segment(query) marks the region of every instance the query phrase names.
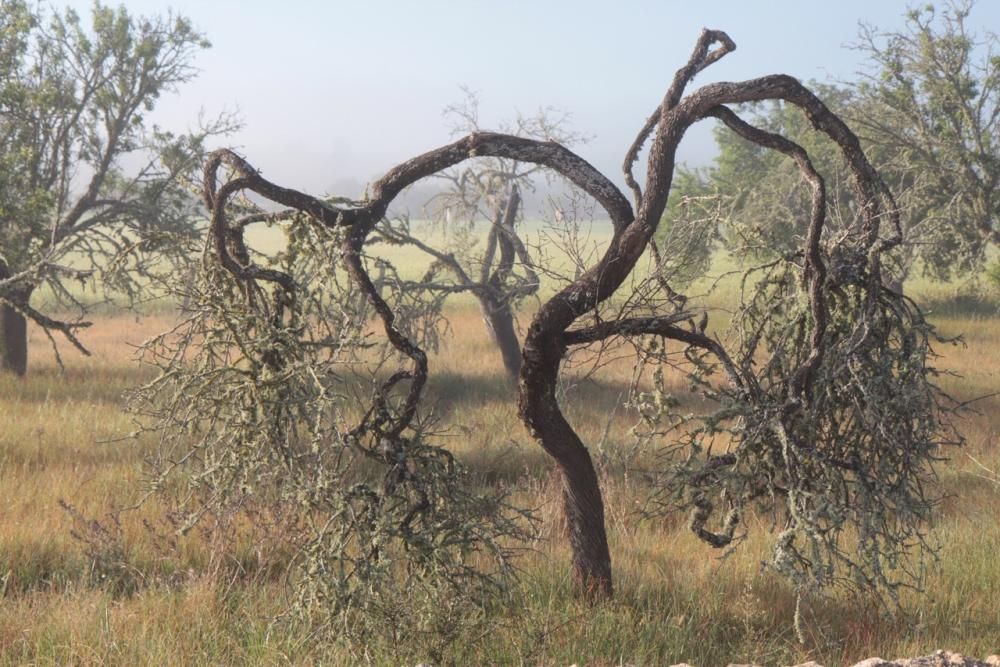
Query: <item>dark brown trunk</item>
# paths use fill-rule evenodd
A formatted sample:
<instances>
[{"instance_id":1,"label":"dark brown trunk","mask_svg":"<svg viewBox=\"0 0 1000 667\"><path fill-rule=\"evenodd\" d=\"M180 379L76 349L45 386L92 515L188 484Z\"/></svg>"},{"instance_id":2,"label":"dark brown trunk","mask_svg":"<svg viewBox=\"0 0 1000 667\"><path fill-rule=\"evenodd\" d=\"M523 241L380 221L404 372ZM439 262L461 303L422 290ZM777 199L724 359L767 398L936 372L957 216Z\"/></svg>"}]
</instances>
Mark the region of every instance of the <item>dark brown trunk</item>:
<instances>
[{"instance_id":1,"label":"dark brown trunk","mask_svg":"<svg viewBox=\"0 0 1000 667\"><path fill-rule=\"evenodd\" d=\"M580 588L589 599L610 598L613 594L613 588L610 553L606 534L604 508L596 472L587 450L571 429L559 437L569 436L565 443L577 449L573 455L560 463L563 486L563 503L572 554L572 567L574 576Z\"/></svg>"},{"instance_id":2,"label":"dark brown trunk","mask_svg":"<svg viewBox=\"0 0 1000 667\"><path fill-rule=\"evenodd\" d=\"M566 519L572 553L572 571L581 591L592 600L612 597L613 592L611 561L606 532L603 501L596 472L588 450L564 417L557 403L555 391L560 362L564 352L562 344L553 335L545 336L536 318L525 340L524 361L520 377L519 412L530 431L546 452L554 458L561 473L564 515Z\"/></svg>"},{"instance_id":3,"label":"dark brown trunk","mask_svg":"<svg viewBox=\"0 0 1000 667\"><path fill-rule=\"evenodd\" d=\"M485 295L479 297L480 307L486 327L491 339L499 348L506 373L509 378L516 382L521 368L521 349L514 321L513 313L509 303Z\"/></svg>"},{"instance_id":4,"label":"dark brown trunk","mask_svg":"<svg viewBox=\"0 0 1000 667\"><path fill-rule=\"evenodd\" d=\"M0 305L0 372L14 374L22 378L26 373L27 367L27 325L26 318L14 308L5 303ZM16 295L16 299L26 301L29 295Z\"/></svg>"}]
</instances>

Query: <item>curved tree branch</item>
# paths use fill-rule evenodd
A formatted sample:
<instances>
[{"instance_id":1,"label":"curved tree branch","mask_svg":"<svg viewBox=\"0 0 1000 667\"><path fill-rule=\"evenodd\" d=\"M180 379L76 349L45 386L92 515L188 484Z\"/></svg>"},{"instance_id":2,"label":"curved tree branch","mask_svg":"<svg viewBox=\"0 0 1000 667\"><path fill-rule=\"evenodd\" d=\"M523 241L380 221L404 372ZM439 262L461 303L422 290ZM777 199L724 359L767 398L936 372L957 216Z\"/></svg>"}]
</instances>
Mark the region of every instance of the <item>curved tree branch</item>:
<instances>
[{"instance_id":1,"label":"curved tree branch","mask_svg":"<svg viewBox=\"0 0 1000 667\"><path fill-rule=\"evenodd\" d=\"M807 403L811 398L811 385L814 372L822 361L824 350L823 344L829 317L825 294L826 268L821 256L820 243L826 215L826 192L824 180L814 167L807 153L801 146L782 136L755 128L741 119L727 107L718 106L709 113L721 120L732 130L749 141L782 153L794 159L803 177L813 188L811 216L807 234L803 277L808 283L810 306L813 318L810 355L801 366L790 386L790 399L803 394Z\"/></svg>"},{"instance_id":2,"label":"curved tree branch","mask_svg":"<svg viewBox=\"0 0 1000 667\"><path fill-rule=\"evenodd\" d=\"M721 31L703 29L687 65L676 72L674 80L663 101L647 119L626 154L622 168L626 183L633 192L635 205L639 206L642 199L642 192L633 175L632 168L642 148L655 127L660 123L664 108L671 108L677 104L687 84L700 72L715 62L736 49L736 45L727 34ZM716 42L720 43L719 47L712 51L708 49Z\"/></svg>"},{"instance_id":3,"label":"curved tree branch","mask_svg":"<svg viewBox=\"0 0 1000 667\"><path fill-rule=\"evenodd\" d=\"M234 230L227 227L222 207L237 190L248 190L304 213L327 227L349 228L342 245L342 255L351 276L374 307L393 346L412 360L412 370L395 373L382 391L406 378L412 381L401 411L385 435L397 438L414 417L427 374L427 356L394 326L394 313L373 286L361 260L361 247L394 198L410 184L474 157L489 156L542 165L563 176L592 196L608 213L615 231L601 259L542 305L532 322L525 338L519 384L519 415L543 449L555 459L562 474L564 505L577 580L588 594L599 597L612 594L611 565L604 523L604 509L597 476L587 449L560 409L555 395L559 373L567 346L602 340L615 335L655 334L709 351L718 358L735 387L752 399L761 391L751 371L734 363L720 342L700 332L674 326L690 314L613 319L590 327L569 330L582 314L595 310L619 289L649 246L664 211L672 182L678 146L688 128L704 118L716 117L749 140L792 156L814 188L812 220L804 255L813 319L812 352L790 385L790 394L808 393L813 372L821 360L827 312L823 292L827 272L819 249L826 209L823 183L800 146L739 120L725 105L780 99L801 108L813 126L837 143L850 169L862 215L859 228L851 230L857 247L869 255L869 281L878 281L878 256L900 241L898 212L891 194L865 156L853 132L814 95L792 77L777 74L747 81L708 84L684 97L685 88L698 73L736 48L725 32L704 30L687 64L677 71L656 112L642 127L624 162L625 177L636 198L636 210L610 181L579 156L558 144L491 132L478 132L399 164L373 184L369 200L338 206L269 182L230 150L213 153L205 169L205 202L213 211L212 229L218 258L225 268L243 280L266 279L287 286L281 273L257 268L231 254L227 245ZM496 238L502 256L492 277L508 271L519 251L500 225ZM645 191L640 190L630 172L640 149L656 131L648 157ZM216 190L216 172L225 163L234 173L234 178ZM892 225L892 235L880 239L879 230L884 218ZM870 308L877 305L869 290Z\"/></svg>"}]
</instances>

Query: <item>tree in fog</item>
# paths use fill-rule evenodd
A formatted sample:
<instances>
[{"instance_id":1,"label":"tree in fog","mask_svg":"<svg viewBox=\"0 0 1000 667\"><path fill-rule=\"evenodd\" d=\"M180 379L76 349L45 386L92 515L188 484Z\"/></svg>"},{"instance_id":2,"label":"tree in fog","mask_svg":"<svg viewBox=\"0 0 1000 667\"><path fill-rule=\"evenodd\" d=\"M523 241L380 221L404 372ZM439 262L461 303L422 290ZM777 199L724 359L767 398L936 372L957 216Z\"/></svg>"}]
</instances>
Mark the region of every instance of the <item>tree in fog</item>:
<instances>
[{"instance_id":1,"label":"tree in fog","mask_svg":"<svg viewBox=\"0 0 1000 667\"><path fill-rule=\"evenodd\" d=\"M31 3L15 0L0 6L0 297L0 369L23 376L27 367L27 321L34 322L51 338L57 333L86 353L75 332L89 324L82 319L89 305L78 289L88 284L135 300L147 284L144 273L175 250L174 235L194 233L192 200L186 178L201 159L204 138L227 128L223 119L191 133L174 134L151 124L148 118L159 98L194 77L193 57L209 43L182 17L170 14L158 17L137 17L96 3L87 21L71 10L50 13ZM58 310L75 309L78 316L66 320L40 310L32 297L46 287Z\"/></svg>"},{"instance_id":2,"label":"tree in fog","mask_svg":"<svg viewBox=\"0 0 1000 667\"><path fill-rule=\"evenodd\" d=\"M424 210L431 218L428 235L412 228L410 218L387 218L377 228L380 239L390 243L408 245L418 249L431 259L431 266L422 278L409 284L408 289L421 289L443 294L470 293L477 300L488 335L498 348L507 375L516 382L521 364L521 351L516 322L517 305L539 290L539 275L523 232L524 204L522 193L535 191L538 179L553 180L554 172L539 165L497 156L484 156L436 174L435 178L444 183L444 189L427 202ZM580 135L567 131L567 117L553 109L543 109L533 116L518 115L511 125L501 130L513 136L570 145L581 141ZM473 134L481 131L477 96L466 89L464 102L445 109L454 135ZM479 237L485 227L485 244Z\"/></svg>"}]
</instances>

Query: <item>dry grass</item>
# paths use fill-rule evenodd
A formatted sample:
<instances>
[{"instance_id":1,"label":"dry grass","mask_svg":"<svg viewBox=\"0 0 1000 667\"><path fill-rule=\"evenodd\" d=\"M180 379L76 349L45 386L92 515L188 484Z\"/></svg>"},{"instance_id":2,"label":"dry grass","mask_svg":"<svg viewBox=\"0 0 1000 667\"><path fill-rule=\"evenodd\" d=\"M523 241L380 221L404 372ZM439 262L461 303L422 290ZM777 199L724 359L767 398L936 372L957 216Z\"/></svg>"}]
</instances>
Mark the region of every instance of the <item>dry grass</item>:
<instances>
[{"instance_id":1,"label":"dry grass","mask_svg":"<svg viewBox=\"0 0 1000 667\"><path fill-rule=\"evenodd\" d=\"M681 519L645 523L636 516L637 490L618 473L608 471L604 480L618 593L615 601L590 609L574 598L567 572L568 552L561 536L557 489L547 460L516 419L513 389L503 380L498 356L486 340L476 311L464 306L452 313L453 335L431 363L433 407L449 430L445 442L481 474L483 484L514 484L521 502L541 509L544 537L522 561L523 579L519 608L490 636L465 639L469 664L668 664L685 661L704 666L734 662L785 664L814 658L830 666L873 655L889 658L949 648L977 656L1000 650L1000 486L983 467L1000 471L1000 399L981 400L963 425L970 447L941 466L940 485L953 496L941 508L938 531L943 546L941 568L929 577L927 593L907 600L913 617L893 620L878 616L866 601L841 597L815 601L807 612L809 642L799 645L790 628L795 599L785 584L759 571L770 540L766 519L732 557L722 560L687 531ZM154 500L115 521L107 511L133 503L143 494L142 461L152 443L115 439L132 429L120 410L120 393L148 375L134 363L129 346L164 328L168 315L147 318L105 317L84 335L95 356L85 359L69 355L65 374L59 372L41 334L32 331L30 376L23 381L0 377L0 664L349 664L347 657L311 646L304 628L270 622L286 600L281 580L258 569L269 557L254 538L214 541L205 532L174 541L162 504ZM963 375L943 378L945 388L966 399L1000 390L1000 327L996 318L944 313L938 321L948 333L964 332L966 345L942 348L941 365ZM607 428L606 451L629 444L630 415L612 408L628 378L629 364L622 361L567 396L567 411L587 443L597 443ZM59 505L60 498L101 525L77 521Z\"/></svg>"}]
</instances>

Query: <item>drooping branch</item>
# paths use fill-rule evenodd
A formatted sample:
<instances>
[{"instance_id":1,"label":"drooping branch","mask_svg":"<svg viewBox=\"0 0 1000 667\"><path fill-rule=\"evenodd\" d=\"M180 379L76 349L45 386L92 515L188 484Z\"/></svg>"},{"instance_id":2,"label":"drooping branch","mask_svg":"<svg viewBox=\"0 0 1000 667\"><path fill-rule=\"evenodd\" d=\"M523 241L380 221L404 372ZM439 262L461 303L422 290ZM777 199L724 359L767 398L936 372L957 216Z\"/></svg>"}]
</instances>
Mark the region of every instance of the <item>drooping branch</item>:
<instances>
[{"instance_id":1,"label":"drooping branch","mask_svg":"<svg viewBox=\"0 0 1000 667\"><path fill-rule=\"evenodd\" d=\"M801 366L790 386L790 398L804 394L807 403L810 399L812 378L824 355L824 342L829 316L825 293L827 273L820 246L827 209L825 184L823 179L814 167L807 153L801 146L782 136L755 128L741 119L728 108L720 106L710 112L743 138L756 144L782 153L794 159L803 177L813 188L812 207L805 246L805 264L803 272L803 280L808 282L810 306L812 317L811 350L808 358Z\"/></svg>"},{"instance_id":2,"label":"drooping branch","mask_svg":"<svg viewBox=\"0 0 1000 667\"><path fill-rule=\"evenodd\" d=\"M203 189L206 207L213 211L218 168L225 164L246 181L240 188L249 190L272 201L300 211L329 227L363 227L366 234L383 217L394 198L405 188L420 180L471 158L482 156L502 157L545 166L572 182L598 201L618 228L626 226L634 219L631 206L615 185L581 157L559 144L489 132L480 132L468 136L453 143L428 152L394 167L372 185L370 198L358 206L333 207L320 199L292 189L280 186L264 178L242 158L230 150L217 150L209 156L204 169Z\"/></svg>"},{"instance_id":3,"label":"drooping branch","mask_svg":"<svg viewBox=\"0 0 1000 667\"><path fill-rule=\"evenodd\" d=\"M211 203L212 214L210 228L216 255L221 265L238 279L244 282L257 279L278 283L288 294L294 291L294 281L287 273L270 269L264 269L250 263L246 254L242 236L245 226L231 228L227 225L226 206L231 196L242 190L252 189L255 183L252 177L243 176L228 181L216 190L214 179L210 182L214 190L208 191L207 186L210 180L206 179L205 201ZM238 259L234 256L230 246L234 241L238 249L237 254L244 255Z\"/></svg>"},{"instance_id":4,"label":"drooping branch","mask_svg":"<svg viewBox=\"0 0 1000 667\"><path fill-rule=\"evenodd\" d=\"M264 178L248 162L231 150L222 149L213 152L208 156L203 171L203 199L206 206L215 215L218 194L217 177L219 168L224 165L229 166L242 181L238 186L231 186L230 191L249 190L269 200L307 214L328 227L343 227L353 224L353 219L347 218L344 211L330 206L320 199L292 189L280 186Z\"/></svg>"},{"instance_id":5,"label":"drooping branch","mask_svg":"<svg viewBox=\"0 0 1000 667\"><path fill-rule=\"evenodd\" d=\"M407 376L410 381L410 387L405 399L403 409L388 429L381 433L390 440L398 438L414 419L427 377L427 357L425 352L401 332L395 325L395 315L372 282L362 262L360 253L365 240L363 228L359 227L347 235L342 242L343 258L349 273L380 317L385 332L390 342L398 351L411 359L412 369ZM383 400L394 382L391 377L382 387L380 400Z\"/></svg>"},{"instance_id":6,"label":"drooping branch","mask_svg":"<svg viewBox=\"0 0 1000 667\"><path fill-rule=\"evenodd\" d=\"M208 259L195 275L174 278L193 305L183 322L145 347L145 358L162 372L133 398L132 408L152 420L162 439L156 479L186 482L191 493L179 502L190 526L206 512L225 511L263 498L293 524L295 552L288 565L295 611L315 623L315 633L337 627L337 641L370 641L386 628L370 612L387 600L416 609L434 599L448 600L449 614L460 615L502 596L512 575L510 559L526 537L531 515L509 505L503 491L478 489L459 460L428 440L429 425L416 414L427 376L427 359L412 325L422 311L397 291L384 298L368 275L364 253L365 227L331 228L305 211L288 215L287 245L280 250L252 249L243 239L249 220L272 221L269 214L256 212L238 194L264 189L290 200L299 194L258 181L254 168L241 159L237 168L206 176L205 200L212 203ZM417 629L419 619L396 618L391 631L394 641ZM372 346L371 312L389 344ZM369 372L371 384L357 381ZM407 577L395 576L405 566Z\"/></svg>"}]
</instances>

